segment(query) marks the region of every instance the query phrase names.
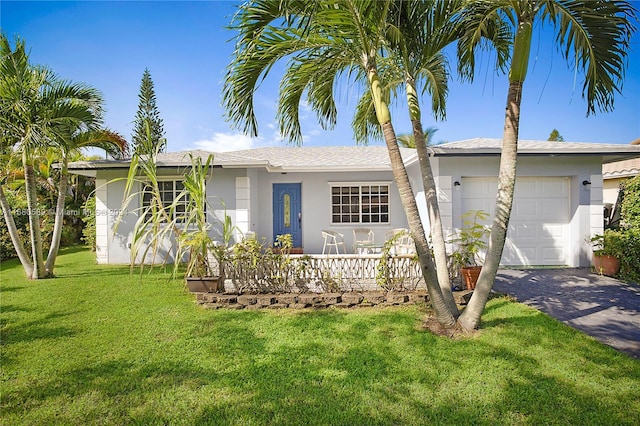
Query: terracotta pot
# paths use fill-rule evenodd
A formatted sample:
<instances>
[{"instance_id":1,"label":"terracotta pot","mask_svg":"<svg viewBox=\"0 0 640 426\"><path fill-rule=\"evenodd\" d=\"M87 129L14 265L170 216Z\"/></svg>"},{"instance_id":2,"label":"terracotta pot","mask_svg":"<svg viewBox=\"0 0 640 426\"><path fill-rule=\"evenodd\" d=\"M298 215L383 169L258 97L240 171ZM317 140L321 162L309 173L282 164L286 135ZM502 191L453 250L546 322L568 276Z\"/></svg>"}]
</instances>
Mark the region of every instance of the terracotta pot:
<instances>
[{"instance_id":1,"label":"terracotta pot","mask_svg":"<svg viewBox=\"0 0 640 426\"><path fill-rule=\"evenodd\" d=\"M481 266L473 266L469 267L463 267L460 269L462 278L467 290L471 290L475 289L478 278L481 270Z\"/></svg>"},{"instance_id":2,"label":"terracotta pot","mask_svg":"<svg viewBox=\"0 0 640 426\"><path fill-rule=\"evenodd\" d=\"M617 275L620 270L620 264L619 259L613 256L607 255L595 255L594 253L592 262L596 273L603 275L609 276L613 276Z\"/></svg>"},{"instance_id":3,"label":"terracotta pot","mask_svg":"<svg viewBox=\"0 0 640 426\"><path fill-rule=\"evenodd\" d=\"M224 292L224 281L220 279L217 275L216 277L187 277L186 280L187 286L190 292L196 293L219 292Z\"/></svg>"}]
</instances>

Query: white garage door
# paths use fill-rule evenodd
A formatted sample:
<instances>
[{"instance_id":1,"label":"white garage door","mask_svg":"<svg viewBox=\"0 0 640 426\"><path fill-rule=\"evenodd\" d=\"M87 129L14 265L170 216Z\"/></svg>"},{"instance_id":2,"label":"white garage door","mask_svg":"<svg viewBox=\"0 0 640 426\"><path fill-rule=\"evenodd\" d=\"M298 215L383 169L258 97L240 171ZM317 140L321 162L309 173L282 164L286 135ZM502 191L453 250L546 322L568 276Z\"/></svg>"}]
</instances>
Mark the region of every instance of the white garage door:
<instances>
[{"instance_id":1,"label":"white garage door","mask_svg":"<svg viewBox=\"0 0 640 426\"><path fill-rule=\"evenodd\" d=\"M503 253L501 264L506 265L566 265L565 250L568 240L570 215L569 200L569 177L518 177L516 183L514 202L505 247ZM497 186L497 178L463 178L463 212L470 210L485 210L493 216Z\"/></svg>"}]
</instances>

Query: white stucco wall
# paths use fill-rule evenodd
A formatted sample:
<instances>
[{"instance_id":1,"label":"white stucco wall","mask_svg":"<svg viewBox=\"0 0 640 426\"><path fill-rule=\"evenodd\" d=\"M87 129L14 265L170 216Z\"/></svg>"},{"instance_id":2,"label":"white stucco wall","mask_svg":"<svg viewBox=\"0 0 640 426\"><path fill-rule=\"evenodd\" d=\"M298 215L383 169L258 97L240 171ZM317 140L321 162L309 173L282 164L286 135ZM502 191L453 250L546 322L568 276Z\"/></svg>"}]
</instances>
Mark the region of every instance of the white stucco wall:
<instances>
[{"instance_id":1,"label":"white stucco wall","mask_svg":"<svg viewBox=\"0 0 640 426\"><path fill-rule=\"evenodd\" d=\"M305 253L321 253L323 243L320 230L330 229L343 233L346 247L350 252L353 242L352 230L359 224L331 224L330 183L348 183L383 182L391 184L389 224L366 224L374 231L376 243L383 244L386 232L394 228L407 227L407 222L391 172L315 173L270 173L263 169L217 169L207 187L207 198L211 207L208 211L210 222L214 225L212 236L219 237L225 211L239 230L235 238L240 239L242 233L252 232L269 242L273 241L272 187L274 183L301 183L302 199L303 246ZM589 266L591 248L586 241L590 235L602 231L602 184L600 159L595 157L520 157L518 164L518 176L539 177L568 177L570 184L570 233L565 256L568 266ZM129 246L137 214L128 211L115 233L114 227L117 216L122 207L125 182L112 180L126 174L126 170L114 171L102 171L97 173L97 259L99 263L126 264L130 262ZM446 234L451 234L461 225L462 191L454 183L469 177L496 177L500 160L496 157L432 157L432 165L436 181L441 215ZM429 229L419 164L412 164L408 169L410 180L417 199L420 213L427 233ZM165 178L176 178L181 175L174 169L160 172ZM129 209L139 208L139 200L134 200ZM591 185L581 185L584 180L590 181Z\"/></svg>"},{"instance_id":2,"label":"white stucco wall","mask_svg":"<svg viewBox=\"0 0 640 426\"><path fill-rule=\"evenodd\" d=\"M96 177L96 205L97 263L129 264L131 257L130 250L134 227L138 217L137 210L140 206L140 199L136 196L130 202L120 221L116 227L118 216L123 209L125 181L117 179L126 175L127 170L99 170ZM211 232L212 237L220 239L221 227L225 212L231 217L233 222L244 225L248 220L243 220L248 214L248 205L240 198L240 207L236 198L237 177L241 182L245 171L216 169L207 185L208 220L213 226ZM159 179L178 179L182 176L180 171L176 169L159 169ZM174 261L170 250L171 244L167 239L156 257L156 261L167 255L170 262ZM136 191L141 188L138 183Z\"/></svg>"},{"instance_id":3,"label":"white stucco wall","mask_svg":"<svg viewBox=\"0 0 640 426\"><path fill-rule=\"evenodd\" d=\"M367 227L374 231L375 241L380 244L384 243L385 233L393 228L407 227L407 222L401 204L398 191L393 183L393 178L390 172L325 173L291 173L283 174L260 171L256 173L257 211L252 212L253 219L252 226L258 237L263 237L268 241L273 241L273 215L272 187L274 183L301 183L303 241L304 253L322 253L323 244L321 230L330 229L344 234L344 240L348 253L352 249L353 241L353 229L359 227ZM363 183L370 182L387 183L391 184L390 202L390 224L343 224L337 225L331 224L331 213L330 184L336 182Z\"/></svg>"}]
</instances>

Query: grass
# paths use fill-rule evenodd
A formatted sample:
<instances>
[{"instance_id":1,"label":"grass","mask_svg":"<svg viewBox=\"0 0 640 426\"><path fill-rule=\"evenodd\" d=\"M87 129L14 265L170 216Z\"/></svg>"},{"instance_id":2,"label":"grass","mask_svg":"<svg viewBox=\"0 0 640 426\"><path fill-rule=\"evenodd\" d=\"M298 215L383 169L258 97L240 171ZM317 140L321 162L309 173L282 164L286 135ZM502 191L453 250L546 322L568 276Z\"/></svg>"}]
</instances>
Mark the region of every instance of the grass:
<instances>
[{"instance_id":1,"label":"grass","mask_svg":"<svg viewBox=\"0 0 640 426\"><path fill-rule=\"evenodd\" d=\"M160 271L145 275L129 274L128 267L96 266L92 253L72 248L60 255L56 280L27 281L17 261L1 263L1 390L0 424L125 424L360 425L461 424L551 424L612 425L637 424L640 417L640 363L532 309L505 299L490 300L479 334L455 340L435 336L421 329L425 307L306 311L207 311L196 305L180 281Z\"/></svg>"}]
</instances>

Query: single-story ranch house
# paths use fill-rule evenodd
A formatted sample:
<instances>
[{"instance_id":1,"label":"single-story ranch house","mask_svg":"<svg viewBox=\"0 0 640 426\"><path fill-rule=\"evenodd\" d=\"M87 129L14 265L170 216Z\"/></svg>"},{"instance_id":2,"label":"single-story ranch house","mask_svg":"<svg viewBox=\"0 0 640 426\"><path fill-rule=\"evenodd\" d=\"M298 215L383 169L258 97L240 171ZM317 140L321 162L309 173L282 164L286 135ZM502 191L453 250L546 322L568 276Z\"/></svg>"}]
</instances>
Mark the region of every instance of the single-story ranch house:
<instances>
[{"instance_id":1,"label":"single-story ranch house","mask_svg":"<svg viewBox=\"0 0 640 426\"><path fill-rule=\"evenodd\" d=\"M323 252L322 230L332 230L343 234L347 253L353 249L353 229L366 227L373 231L375 243L382 244L386 233L395 228L407 228L407 223L395 184L385 146L330 146L324 147L275 147L216 153L211 178L207 185L208 199L213 208L207 214L212 223L218 223L226 212L241 233L253 233L272 242L277 234L291 233L296 247L303 247L304 253L317 254ZM558 265L577 267L590 265L591 250L587 239L603 229L603 189L602 164L640 157L640 146L607 144L536 141L520 141L516 193L502 264L515 266ZM497 184L501 140L478 138L429 147L445 230L450 236L462 224L461 216L465 211L481 209L493 214ZM96 178L97 258L98 263L121 264L130 262L129 247L136 213L128 212L114 234L114 224L122 206L129 161L100 160L70 164L70 172ZM171 197L178 192L183 173L190 164L187 151L159 154L157 164L166 196ZM427 231L428 224L418 160L415 150L402 148L402 153ZM211 153L197 150L191 154L205 158Z\"/></svg>"}]
</instances>

